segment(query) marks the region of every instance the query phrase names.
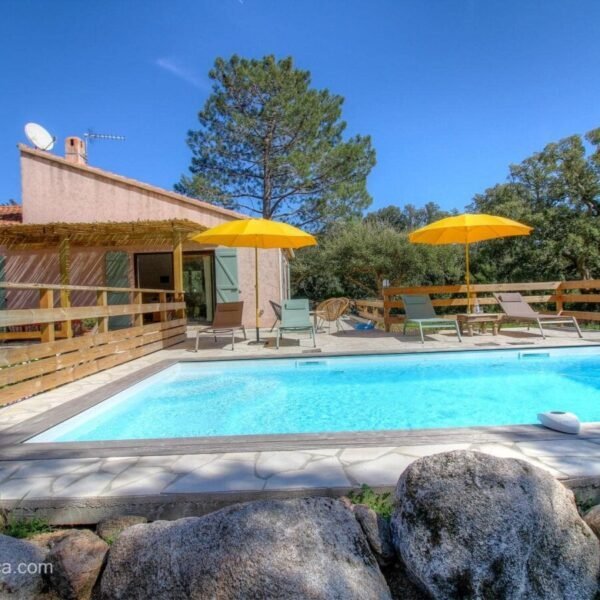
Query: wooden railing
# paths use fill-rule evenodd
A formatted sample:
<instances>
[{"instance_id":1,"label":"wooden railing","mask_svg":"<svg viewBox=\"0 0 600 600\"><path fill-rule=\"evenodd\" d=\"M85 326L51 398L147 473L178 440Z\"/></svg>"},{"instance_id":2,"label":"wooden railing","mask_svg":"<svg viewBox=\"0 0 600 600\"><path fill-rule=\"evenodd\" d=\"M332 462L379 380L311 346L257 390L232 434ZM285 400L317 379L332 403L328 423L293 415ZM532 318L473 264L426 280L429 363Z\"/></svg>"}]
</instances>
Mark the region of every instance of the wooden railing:
<instances>
[{"instance_id":1,"label":"wooden railing","mask_svg":"<svg viewBox=\"0 0 600 600\"><path fill-rule=\"evenodd\" d=\"M0 337L6 345L0 345L0 406L64 384L181 342L186 338L185 304L182 293L167 290L9 283L0 283L0 289L10 296L5 301L9 307L19 305L19 294L38 294L38 306L34 308L9 308L0 310ZM71 294L76 292L83 297L96 299L94 305L88 301L85 306L71 306ZM94 323L92 330L85 333L78 325L87 320ZM111 322L116 316L126 321L116 329ZM60 300L60 306L55 306L55 297Z\"/></svg>"},{"instance_id":2,"label":"wooden railing","mask_svg":"<svg viewBox=\"0 0 600 600\"><path fill-rule=\"evenodd\" d=\"M496 301L492 294L499 292L520 292L529 304L543 304L557 313L575 317L582 321L600 321L600 280L579 280L577 281L562 281L490 284L476 284L470 286L471 296L471 304L477 303L491 312L498 310ZM399 296L403 294L428 294L432 299L432 304L440 310L440 314L447 312L464 312L467 308L467 285L445 286L389 287L383 289L383 300L359 300L353 301L359 316L381 323L388 332L392 325L403 323L405 317L399 312L404 308ZM583 304L586 310L581 310Z\"/></svg>"},{"instance_id":3,"label":"wooden railing","mask_svg":"<svg viewBox=\"0 0 600 600\"><path fill-rule=\"evenodd\" d=\"M365 319L371 320L382 324L384 323L383 304L383 300L369 299L364 300L355 300L351 303L359 316Z\"/></svg>"}]
</instances>

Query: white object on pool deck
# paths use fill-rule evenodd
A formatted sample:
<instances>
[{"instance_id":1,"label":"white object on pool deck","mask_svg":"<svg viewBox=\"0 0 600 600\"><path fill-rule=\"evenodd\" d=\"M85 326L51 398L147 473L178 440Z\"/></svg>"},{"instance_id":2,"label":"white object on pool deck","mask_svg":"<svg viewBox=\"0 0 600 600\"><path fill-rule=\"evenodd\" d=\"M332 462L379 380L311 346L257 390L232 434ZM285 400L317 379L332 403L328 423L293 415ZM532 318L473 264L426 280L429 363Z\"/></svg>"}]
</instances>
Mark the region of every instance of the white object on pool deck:
<instances>
[{"instance_id":1,"label":"white object on pool deck","mask_svg":"<svg viewBox=\"0 0 600 600\"><path fill-rule=\"evenodd\" d=\"M551 412L539 413L538 418L542 425L550 429L569 434L577 434L580 432L581 424L578 418L574 413L557 411L549 411Z\"/></svg>"}]
</instances>

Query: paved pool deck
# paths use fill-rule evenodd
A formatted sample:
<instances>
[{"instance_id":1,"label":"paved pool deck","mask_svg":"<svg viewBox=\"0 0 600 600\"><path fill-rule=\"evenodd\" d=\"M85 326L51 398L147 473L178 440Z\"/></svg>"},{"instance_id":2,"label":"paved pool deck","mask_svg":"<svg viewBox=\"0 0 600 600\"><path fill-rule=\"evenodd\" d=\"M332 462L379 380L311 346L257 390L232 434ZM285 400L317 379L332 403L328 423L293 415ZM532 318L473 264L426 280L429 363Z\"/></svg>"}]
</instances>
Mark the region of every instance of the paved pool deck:
<instances>
[{"instance_id":1,"label":"paved pool deck","mask_svg":"<svg viewBox=\"0 0 600 600\"><path fill-rule=\"evenodd\" d=\"M585 332L583 341L570 331L550 331L545 341L532 331L511 329L494 336L489 334L466 337L461 345L451 334L432 334L423 346L416 337L373 331L320 332L317 337L318 353L314 353L309 338L302 336L289 337L281 349L237 343L233 353L229 343L203 338L199 353L192 352L194 331L191 327L187 342L0 409L0 505L39 512L60 523L88 523L108 514L140 512L154 518L167 518L202 513L232 502L262 497L285 497L310 494L340 495L365 483L376 489L391 489L404 469L419 457L451 450L470 449L498 456L520 458L547 471L575 489L584 489L597 499L600 494L600 423L585 425L578 437L553 432L538 426L520 426L500 428L470 428L405 432L366 438L360 435L339 443L334 437L323 436L297 444L275 446L228 443L219 448L165 441L158 452L141 442L126 449L81 449L67 455L52 452L24 458L10 441L15 433L58 407L68 408L70 402L102 389L167 360L196 360L365 353L395 353L449 350L530 349L563 346L600 345L600 332ZM262 335L270 340L273 336L267 330Z\"/></svg>"}]
</instances>

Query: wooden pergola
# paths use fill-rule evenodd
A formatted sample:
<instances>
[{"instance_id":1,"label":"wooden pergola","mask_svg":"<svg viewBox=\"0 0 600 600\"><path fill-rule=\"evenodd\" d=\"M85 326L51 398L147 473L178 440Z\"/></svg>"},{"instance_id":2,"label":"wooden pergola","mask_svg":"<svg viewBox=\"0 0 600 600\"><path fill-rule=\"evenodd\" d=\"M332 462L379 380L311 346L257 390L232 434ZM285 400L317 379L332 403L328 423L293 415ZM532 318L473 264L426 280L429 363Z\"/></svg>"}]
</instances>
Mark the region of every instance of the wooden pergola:
<instances>
[{"instance_id":1,"label":"wooden pergola","mask_svg":"<svg viewBox=\"0 0 600 600\"><path fill-rule=\"evenodd\" d=\"M183 292L183 243L193 234L206 230L207 226L185 219L173 219L175 220L83 223L13 224L0 226L0 247L15 250L28 250L57 249L59 259L60 285L70 286L71 247L97 247L109 249L121 247L142 246L165 246L173 248L173 286L175 291L179 293ZM60 305L67 308L70 304L68 291L62 291Z\"/></svg>"}]
</instances>

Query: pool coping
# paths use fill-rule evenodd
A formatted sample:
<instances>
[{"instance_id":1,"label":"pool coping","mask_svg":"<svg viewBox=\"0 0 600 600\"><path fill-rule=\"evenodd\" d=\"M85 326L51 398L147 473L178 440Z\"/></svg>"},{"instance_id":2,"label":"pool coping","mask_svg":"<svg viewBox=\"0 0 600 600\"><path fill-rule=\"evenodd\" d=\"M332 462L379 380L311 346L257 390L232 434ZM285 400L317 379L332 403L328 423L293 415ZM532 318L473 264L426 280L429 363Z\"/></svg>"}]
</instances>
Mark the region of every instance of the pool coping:
<instances>
[{"instance_id":1,"label":"pool coping","mask_svg":"<svg viewBox=\"0 0 600 600\"><path fill-rule=\"evenodd\" d=\"M118 393L176 364L259 360L280 360L341 357L476 352L505 352L534 349L530 344L520 344L510 348L484 348L422 349L394 352L387 351L366 353L359 351L337 352L303 352L270 357L255 354L233 357L187 358L167 359L136 371L0 432L0 454L3 460L29 460L63 458L88 458L185 454L199 454L238 451L243 452L294 450L326 447L395 446L459 442L482 443L486 442L600 438L600 422L585 422L579 435L573 435L552 431L538 424L522 425L462 427L409 430L393 430L226 436L73 442L52 442L25 444L27 440L108 399ZM556 350L568 348L594 348L600 344L587 344L535 347L535 351Z\"/></svg>"}]
</instances>

